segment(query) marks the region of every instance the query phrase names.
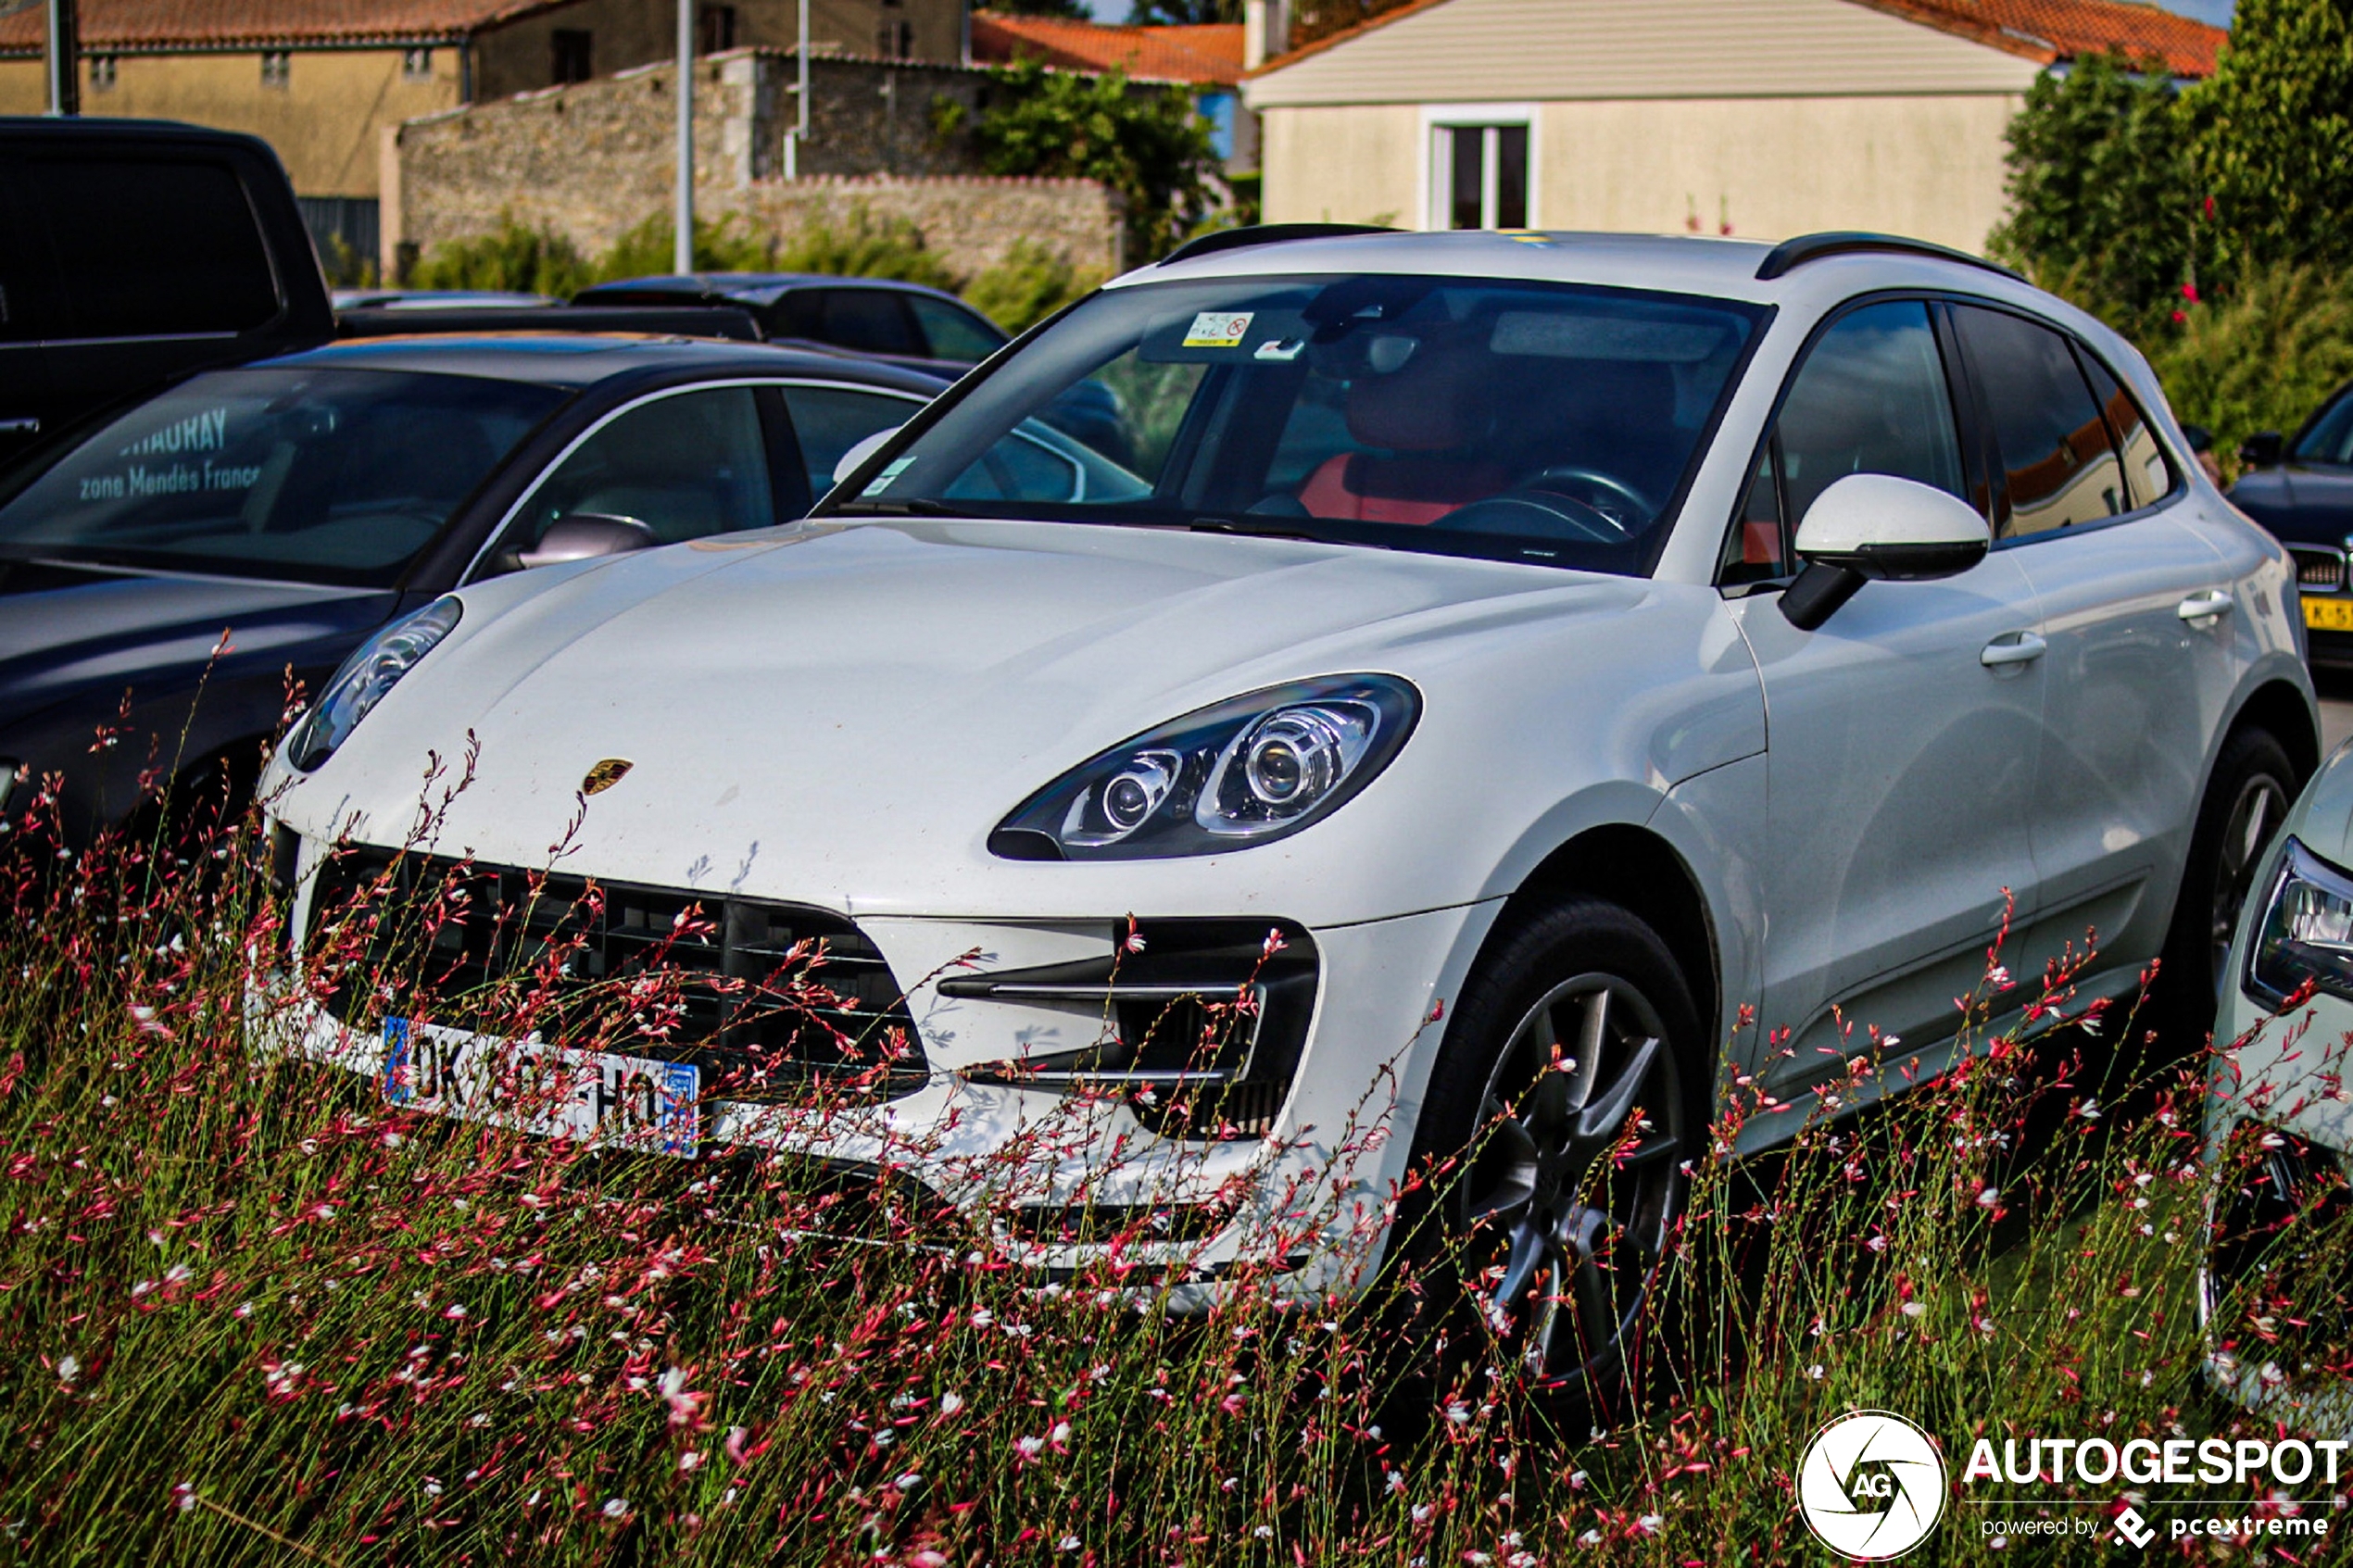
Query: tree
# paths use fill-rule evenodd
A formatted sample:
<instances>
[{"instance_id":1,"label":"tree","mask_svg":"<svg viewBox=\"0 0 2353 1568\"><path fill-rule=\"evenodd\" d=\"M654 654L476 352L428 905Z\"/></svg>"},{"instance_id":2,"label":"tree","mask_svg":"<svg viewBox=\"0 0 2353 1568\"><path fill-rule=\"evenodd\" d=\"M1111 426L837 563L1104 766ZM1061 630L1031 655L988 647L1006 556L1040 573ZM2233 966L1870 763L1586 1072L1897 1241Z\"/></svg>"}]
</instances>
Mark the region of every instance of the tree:
<instances>
[{"instance_id":1,"label":"tree","mask_svg":"<svg viewBox=\"0 0 2353 1568\"><path fill-rule=\"evenodd\" d=\"M1132 263L1155 258L1181 241L1211 207L1210 178L1216 165L1208 127L1183 89L1132 87L1118 71L1098 76L1048 69L1033 58L1023 58L998 71L988 102L972 130L985 170L995 175L1094 178L1119 194L1125 204L1128 257ZM953 105L942 116L954 118Z\"/></svg>"},{"instance_id":2,"label":"tree","mask_svg":"<svg viewBox=\"0 0 2353 1568\"><path fill-rule=\"evenodd\" d=\"M1131 0L1128 25L1194 25L1214 23L1234 23L1242 20L1241 0Z\"/></svg>"},{"instance_id":3,"label":"tree","mask_svg":"<svg viewBox=\"0 0 2353 1568\"><path fill-rule=\"evenodd\" d=\"M2035 81L2007 131L2011 216L1987 238L1988 252L2133 332L2163 324L2181 301L2183 287L2212 281L2215 231L2203 221L2199 188L2177 97L2161 66L2136 70L2120 56L2093 56Z\"/></svg>"},{"instance_id":4,"label":"tree","mask_svg":"<svg viewBox=\"0 0 2353 1568\"><path fill-rule=\"evenodd\" d=\"M2184 95L2197 167L2213 199L2217 223L2238 255L2247 263L2312 263L2334 270L2353 263L2353 0L2239 0L2230 40L2221 52L2214 77Z\"/></svg>"}]
</instances>

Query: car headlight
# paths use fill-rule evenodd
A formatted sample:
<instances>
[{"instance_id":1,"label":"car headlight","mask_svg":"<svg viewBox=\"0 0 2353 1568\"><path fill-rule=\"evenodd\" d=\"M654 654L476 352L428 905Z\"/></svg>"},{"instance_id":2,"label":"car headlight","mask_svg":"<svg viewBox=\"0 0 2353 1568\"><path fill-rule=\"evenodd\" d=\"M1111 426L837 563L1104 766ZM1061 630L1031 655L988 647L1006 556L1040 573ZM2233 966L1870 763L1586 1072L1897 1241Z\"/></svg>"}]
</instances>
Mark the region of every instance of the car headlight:
<instances>
[{"instance_id":1,"label":"car headlight","mask_svg":"<svg viewBox=\"0 0 2353 1568\"><path fill-rule=\"evenodd\" d=\"M285 754L294 767L307 773L327 759L393 686L459 624L461 613L460 600L447 596L378 631L349 656L331 678L318 700L289 736Z\"/></svg>"},{"instance_id":2,"label":"car headlight","mask_svg":"<svg viewBox=\"0 0 2353 1568\"><path fill-rule=\"evenodd\" d=\"M1365 674L1300 681L1221 702L1135 737L1066 773L1018 807L988 838L992 853L1014 859L1155 859L1221 853L1284 837L1327 815L1369 783L1398 753L1417 719L1421 699L1413 686L1394 677Z\"/></svg>"},{"instance_id":3,"label":"car headlight","mask_svg":"<svg viewBox=\"0 0 2353 1568\"><path fill-rule=\"evenodd\" d=\"M2353 1000L2353 873L2325 862L2291 836L2249 947L2245 982L2247 994L2277 1010L2308 986Z\"/></svg>"}]
</instances>

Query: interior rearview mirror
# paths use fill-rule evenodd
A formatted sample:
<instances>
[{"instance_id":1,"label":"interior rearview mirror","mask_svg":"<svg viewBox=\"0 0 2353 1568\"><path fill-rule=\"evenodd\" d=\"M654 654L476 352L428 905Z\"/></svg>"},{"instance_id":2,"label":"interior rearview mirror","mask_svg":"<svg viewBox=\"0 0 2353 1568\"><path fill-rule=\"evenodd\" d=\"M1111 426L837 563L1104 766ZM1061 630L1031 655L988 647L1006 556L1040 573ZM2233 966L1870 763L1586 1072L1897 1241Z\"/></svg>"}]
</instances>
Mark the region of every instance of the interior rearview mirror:
<instances>
[{"instance_id":1,"label":"interior rearview mirror","mask_svg":"<svg viewBox=\"0 0 2353 1568\"><path fill-rule=\"evenodd\" d=\"M524 569L626 553L653 546L659 540L651 528L640 520L618 515L585 512L570 514L552 522L535 546L513 554L512 566Z\"/></svg>"},{"instance_id":2,"label":"interior rearview mirror","mask_svg":"<svg viewBox=\"0 0 2353 1568\"><path fill-rule=\"evenodd\" d=\"M1985 557L1993 542L1986 520L1966 502L1932 486L1889 475L1857 472L1836 481L1818 496L1800 522L1794 548L1806 567L1780 597L1781 609L1793 624L1808 631L1819 626L1868 580L1920 581L1952 576L1969 570Z\"/></svg>"},{"instance_id":3,"label":"interior rearview mirror","mask_svg":"<svg viewBox=\"0 0 2353 1568\"><path fill-rule=\"evenodd\" d=\"M896 434L901 427L894 426L870 434L850 446L837 462L832 473L832 482L837 484L844 481L884 444Z\"/></svg>"}]
</instances>

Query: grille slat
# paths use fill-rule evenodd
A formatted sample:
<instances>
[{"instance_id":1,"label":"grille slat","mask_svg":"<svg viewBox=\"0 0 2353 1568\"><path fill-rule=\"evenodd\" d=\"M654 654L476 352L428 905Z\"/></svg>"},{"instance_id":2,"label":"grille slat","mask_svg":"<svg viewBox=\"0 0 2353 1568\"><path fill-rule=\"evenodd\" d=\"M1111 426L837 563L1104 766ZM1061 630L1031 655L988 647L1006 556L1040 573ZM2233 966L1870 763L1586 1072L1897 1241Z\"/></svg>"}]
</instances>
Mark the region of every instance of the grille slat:
<instances>
[{"instance_id":1,"label":"grille slat","mask_svg":"<svg viewBox=\"0 0 2353 1568\"><path fill-rule=\"evenodd\" d=\"M2323 546L2291 546L2299 587L2334 592L2343 587L2346 580L2346 558L2343 551Z\"/></svg>"},{"instance_id":2,"label":"grille slat","mask_svg":"<svg viewBox=\"0 0 2353 1568\"><path fill-rule=\"evenodd\" d=\"M558 1022L585 1021L595 1008L598 985L658 972L678 977L658 1032L624 1043L631 1052L702 1066L706 1095L736 1099L783 1098L796 1086L822 1082L856 1098L887 1099L911 1092L928 1077L901 991L877 948L845 918L818 909L483 866L359 847L336 851L320 871L305 947L316 955L355 919L373 920L357 972L335 989L330 1006L347 1025L380 1026L382 976L415 977L415 988L399 1005L431 1008L438 1022L481 1018L485 997L502 980L525 979L561 953L564 966L554 988Z\"/></svg>"}]
</instances>

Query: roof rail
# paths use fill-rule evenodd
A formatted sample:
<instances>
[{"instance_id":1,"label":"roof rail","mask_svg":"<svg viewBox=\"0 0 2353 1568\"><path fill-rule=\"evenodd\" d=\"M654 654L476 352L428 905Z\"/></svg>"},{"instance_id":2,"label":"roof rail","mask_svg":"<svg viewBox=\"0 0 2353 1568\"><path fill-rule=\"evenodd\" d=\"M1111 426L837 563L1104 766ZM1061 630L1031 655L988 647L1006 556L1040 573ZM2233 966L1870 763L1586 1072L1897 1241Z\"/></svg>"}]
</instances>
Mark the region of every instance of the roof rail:
<instances>
[{"instance_id":1,"label":"roof rail","mask_svg":"<svg viewBox=\"0 0 2353 1568\"><path fill-rule=\"evenodd\" d=\"M1760 281L1778 279L1804 264L1831 256L1856 253L1889 253L1915 255L1958 262L2024 282L2018 272L1980 257L1927 241L1868 232L1826 232L1794 237L1780 244L1767 255L1754 276Z\"/></svg>"},{"instance_id":2,"label":"roof rail","mask_svg":"<svg viewBox=\"0 0 2353 1568\"><path fill-rule=\"evenodd\" d=\"M1160 260L1161 266L1220 251L1293 240L1397 232L1379 225L1320 222L1292 222L1253 225L1213 232L1189 240Z\"/></svg>"}]
</instances>

